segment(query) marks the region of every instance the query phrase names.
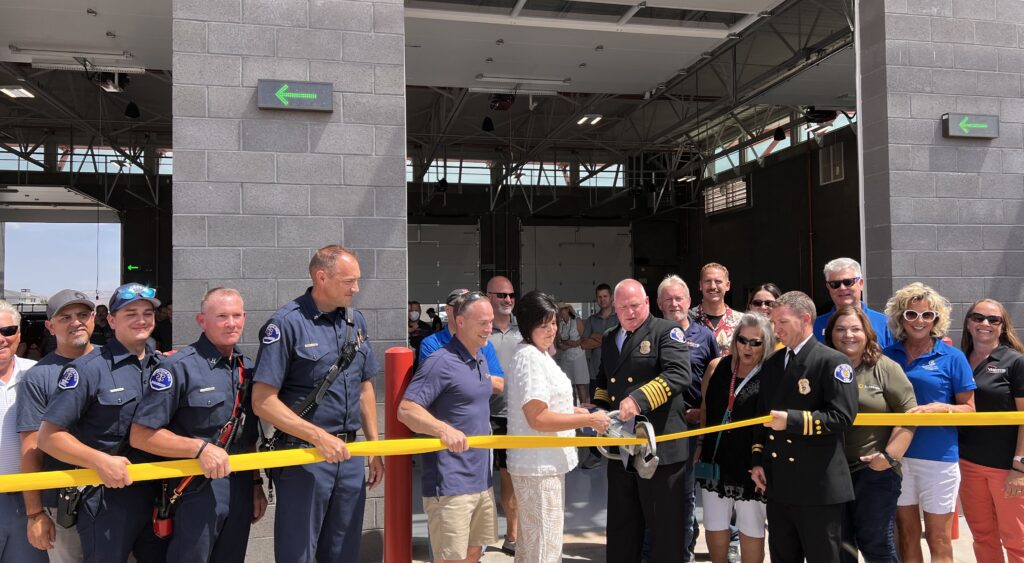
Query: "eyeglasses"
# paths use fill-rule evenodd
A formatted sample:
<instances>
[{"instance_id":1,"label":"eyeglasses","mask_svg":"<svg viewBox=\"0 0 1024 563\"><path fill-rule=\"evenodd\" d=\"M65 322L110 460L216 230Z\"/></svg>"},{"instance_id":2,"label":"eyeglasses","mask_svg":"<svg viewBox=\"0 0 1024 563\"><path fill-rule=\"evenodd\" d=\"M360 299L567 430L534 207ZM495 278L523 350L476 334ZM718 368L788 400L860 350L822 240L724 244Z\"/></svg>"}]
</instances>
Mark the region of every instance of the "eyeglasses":
<instances>
[{"instance_id":1,"label":"eyeglasses","mask_svg":"<svg viewBox=\"0 0 1024 563\"><path fill-rule=\"evenodd\" d=\"M515 300L516 296L515 292L487 292L493 295L499 299L506 299L506 298Z\"/></svg>"},{"instance_id":2,"label":"eyeglasses","mask_svg":"<svg viewBox=\"0 0 1024 563\"><path fill-rule=\"evenodd\" d=\"M750 302L752 306L757 307L767 307L772 308L776 306L776 301L772 300L763 300L755 299Z\"/></svg>"},{"instance_id":3,"label":"eyeglasses","mask_svg":"<svg viewBox=\"0 0 1024 563\"><path fill-rule=\"evenodd\" d=\"M902 317L906 320L911 322L915 321L919 318L927 322L933 321L938 318L938 313L935 311L927 311L919 312L912 309L908 309L903 312Z\"/></svg>"},{"instance_id":4,"label":"eyeglasses","mask_svg":"<svg viewBox=\"0 0 1024 563\"><path fill-rule=\"evenodd\" d=\"M736 335L735 338L738 343L742 345L747 345L754 348L762 346L764 342L762 339L755 339L757 338L749 339L744 337L740 335Z\"/></svg>"},{"instance_id":5,"label":"eyeglasses","mask_svg":"<svg viewBox=\"0 0 1024 563\"><path fill-rule=\"evenodd\" d=\"M1003 319L1001 316L989 315L985 315L973 312L969 314L968 313L967 318L972 321L979 324L987 320L991 326L998 326L1003 323Z\"/></svg>"},{"instance_id":6,"label":"eyeglasses","mask_svg":"<svg viewBox=\"0 0 1024 563\"><path fill-rule=\"evenodd\" d=\"M842 286L848 288L853 286L857 282L861 280L861 277L855 277L851 278L847 278L838 280L834 280L826 281L827 286L834 290L838 289Z\"/></svg>"},{"instance_id":7,"label":"eyeglasses","mask_svg":"<svg viewBox=\"0 0 1024 563\"><path fill-rule=\"evenodd\" d=\"M19 325L12 325L0 327L0 334L4 337L11 337L18 333L19 329Z\"/></svg>"},{"instance_id":8,"label":"eyeglasses","mask_svg":"<svg viewBox=\"0 0 1024 563\"><path fill-rule=\"evenodd\" d=\"M123 289L118 292L118 297L122 299L134 299L138 297L149 299L155 298L156 293L155 289L150 287L135 286Z\"/></svg>"}]
</instances>

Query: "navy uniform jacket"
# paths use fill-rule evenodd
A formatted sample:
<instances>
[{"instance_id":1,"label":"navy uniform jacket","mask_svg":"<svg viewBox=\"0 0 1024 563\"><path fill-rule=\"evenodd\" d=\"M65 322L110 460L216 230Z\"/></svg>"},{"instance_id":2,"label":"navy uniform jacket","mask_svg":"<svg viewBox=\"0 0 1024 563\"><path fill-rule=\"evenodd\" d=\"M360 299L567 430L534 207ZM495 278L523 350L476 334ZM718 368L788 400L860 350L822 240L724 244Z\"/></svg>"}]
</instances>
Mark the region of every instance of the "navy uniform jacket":
<instances>
[{"instance_id":1,"label":"navy uniform jacket","mask_svg":"<svg viewBox=\"0 0 1024 563\"><path fill-rule=\"evenodd\" d=\"M230 361L202 334L197 342L181 349L174 355L164 359L150 377L149 388L135 413L134 423L153 429L165 428L181 436L203 439L216 444L223 427L231 417L239 390L239 364L246 380L252 380L251 363L236 349ZM257 417L252 413L251 401L246 393L242 407L245 419L229 449L229 453L242 453L253 451L257 440Z\"/></svg>"},{"instance_id":2,"label":"navy uniform jacket","mask_svg":"<svg viewBox=\"0 0 1024 563\"><path fill-rule=\"evenodd\" d=\"M150 373L161 356L147 345L146 354L142 362L115 339L64 366L57 384L57 392L46 409L43 420L65 428L84 445L112 455L119 452L137 462L140 458L137 452L130 452L127 443L131 422L150 379Z\"/></svg>"},{"instance_id":3,"label":"navy uniform jacket","mask_svg":"<svg viewBox=\"0 0 1024 563\"><path fill-rule=\"evenodd\" d=\"M787 428L781 432L759 425L754 427L753 466L763 466L767 479L767 495L770 500L797 505L819 505L843 503L854 499L852 483L844 451L844 434L851 426L858 411L858 393L853 370L846 355L822 344L812 336L788 366L783 364L789 349L781 349L766 361L762 369L759 411L767 413L771 410L782 410L788 413Z\"/></svg>"},{"instance_id":4,"label":"navy uniform jacket","mask_svg":"<svg viewBox=\"0 0 1024 563\"><path fill-rule=\"evenodd\" d=\"M333 382L321 403L308 418L314 424L333 434L359 430L361 426L359 403L361 383L373 378L380 369L368 340L366 323L361 313L354 309L341 309L325 313L319 312L311 295L311 290L307 289L306 293L279 308L261 330L261 342L254 370L254 381L279 388L279 399L290 408L302 402L324 378L337 359L345 342L361 339L356 356L350 366Z\"/></svg>"},{"instance_id":5,"label":"navy uniform jacket","mask_svg":"<svg viewBox=\"0 0 1024 563\"><path fill-rule=\"evenodd\" d=\"M690 386L691 376L688 350L683 331L676 323L651 316L624 342L620 353L615 339L621 327L616 325L604 333L594 401L598 407L613 410L628 396L635 400L642 414L649 419L657 435L685 431L685 390ZM658 455L663 465L684 461L690 456L686 440L675 440L658 444Z\"/></svg>"}]
</instances>

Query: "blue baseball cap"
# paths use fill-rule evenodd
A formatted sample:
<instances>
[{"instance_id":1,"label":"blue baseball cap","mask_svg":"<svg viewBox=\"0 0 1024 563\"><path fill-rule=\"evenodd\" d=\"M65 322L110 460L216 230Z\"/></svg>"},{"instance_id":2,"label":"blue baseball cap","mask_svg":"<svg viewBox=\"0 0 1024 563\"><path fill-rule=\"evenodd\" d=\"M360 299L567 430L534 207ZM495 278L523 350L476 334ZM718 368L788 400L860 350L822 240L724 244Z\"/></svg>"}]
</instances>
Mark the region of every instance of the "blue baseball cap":
<instances>
[{"instance_id":1,"label":"blue baseball cap","mask_svg":"<svg viewBox=\"0 0 1024 563\"><path fill-rule=\"evenodd\" d=\"M109 303L109 312L114 313L118 310L129 304L141 300L149 301L155 308L161 305L160 301L155 298L156 290L150 287L136 283L128 283L117 288L111 297Z\"/></svg>"}]
</instances>

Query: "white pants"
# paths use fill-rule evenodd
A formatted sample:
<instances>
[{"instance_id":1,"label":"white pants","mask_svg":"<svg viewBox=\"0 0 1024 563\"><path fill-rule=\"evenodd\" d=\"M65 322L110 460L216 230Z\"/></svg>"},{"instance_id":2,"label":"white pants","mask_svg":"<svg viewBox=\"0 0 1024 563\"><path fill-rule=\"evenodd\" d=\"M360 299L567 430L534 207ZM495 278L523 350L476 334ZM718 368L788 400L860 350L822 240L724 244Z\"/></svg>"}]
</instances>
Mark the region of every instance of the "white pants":
<instances>
[{"instance_id":1,"label":"white pants","mask_svg":"<svg viewBox=\"0 0 1024 563\"><path fill-rule=\"evenodd\" d=\"M47 550L50 563L79 563L83 560L83 556L80 537L76 527L66 528L54 523L55 533L55 539L53 548ZM57 511L53 508L47 508L47 512L52 518Z\"/></svg>"},{"instance_id":2,"label":"white pants","mask_svg":"<svg viewBox=\"0 0 1024 563\"><path fill-rule=\"evenodd\" d=\"M511 474L516 493L519 527L517 537L515 556L515 563L560 563L562 559L565 488L565 478L563 474L552 476L523 476Z\"/></svg>"},{"instance_id":3,"label":"white pants","mask_svg":"<svg viewBox=\"0 0 1024 563\"><path fill-rule=\"evenodd\" d=\"M766 504L752 500L738 500L721 497L715 492L702 489L703 523L706 530L710 532L729 530L733 508L736 513L736 524L739 530L743 535L754 538L764 538L766 525Z\"/></svg>"},{"instance_id":4,"label":"white pants","mask_svg":"<svg viewBox=\"0 0 1024 563\"><path fill-rule=\"evenodd\" d=\"M920 505L923 511L932 514L948 514L954 511L960 483L960 471L958 462L933 461L914 458L903 458L902 463L902 492L897 502L898 506L907 506Z\"/></svg>"}]
</instances>

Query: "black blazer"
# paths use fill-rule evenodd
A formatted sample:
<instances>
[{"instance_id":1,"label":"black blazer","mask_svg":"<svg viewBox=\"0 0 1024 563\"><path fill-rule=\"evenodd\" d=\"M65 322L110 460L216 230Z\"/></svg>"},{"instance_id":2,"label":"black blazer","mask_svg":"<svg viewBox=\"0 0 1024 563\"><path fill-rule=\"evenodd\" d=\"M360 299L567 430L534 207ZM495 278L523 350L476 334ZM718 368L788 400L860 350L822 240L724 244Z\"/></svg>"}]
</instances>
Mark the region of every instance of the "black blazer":
<instances>
[{"instance_id":1,"label":"black blazer","mask_svg":"<svg viewBox=\"0 0 1024 563\"><path fill-rule=\"evenodd\" d=\"M686 430L684 415L686 410L684 393L691 381L689 354L683 331L676 323L650 316L623 344L621 353L616 345L616 337L622 328L617 324L603 334L601 362L598 370L594 404L609 410L617 409L621 401L630 396L635 400L642 414L649 419L657 436ZM689 458L689 450L685 439L658 443L658 455L662 464L678 463Z\"/></svg>"},{"instance_id":2,"label":"black blazer","mask_svg":"<svg viewBox=\"0 0 1024 563\"><path fill-rule=\"evenodd\" d=\"M853 500L854 496L851 478L844 452L844 435L855 419L858 408L858 393L854 371L846 355L822 344L811 337L787 368L784 363L789 349L781 349L766 361L762 369L759 410L767 414L771 409L788 411L787 427L783 432L757 425L752 449L753 465L762 465L767 475L767 498L788 504L807 505L837 504Z\"/></svg>"}]
</instances>

